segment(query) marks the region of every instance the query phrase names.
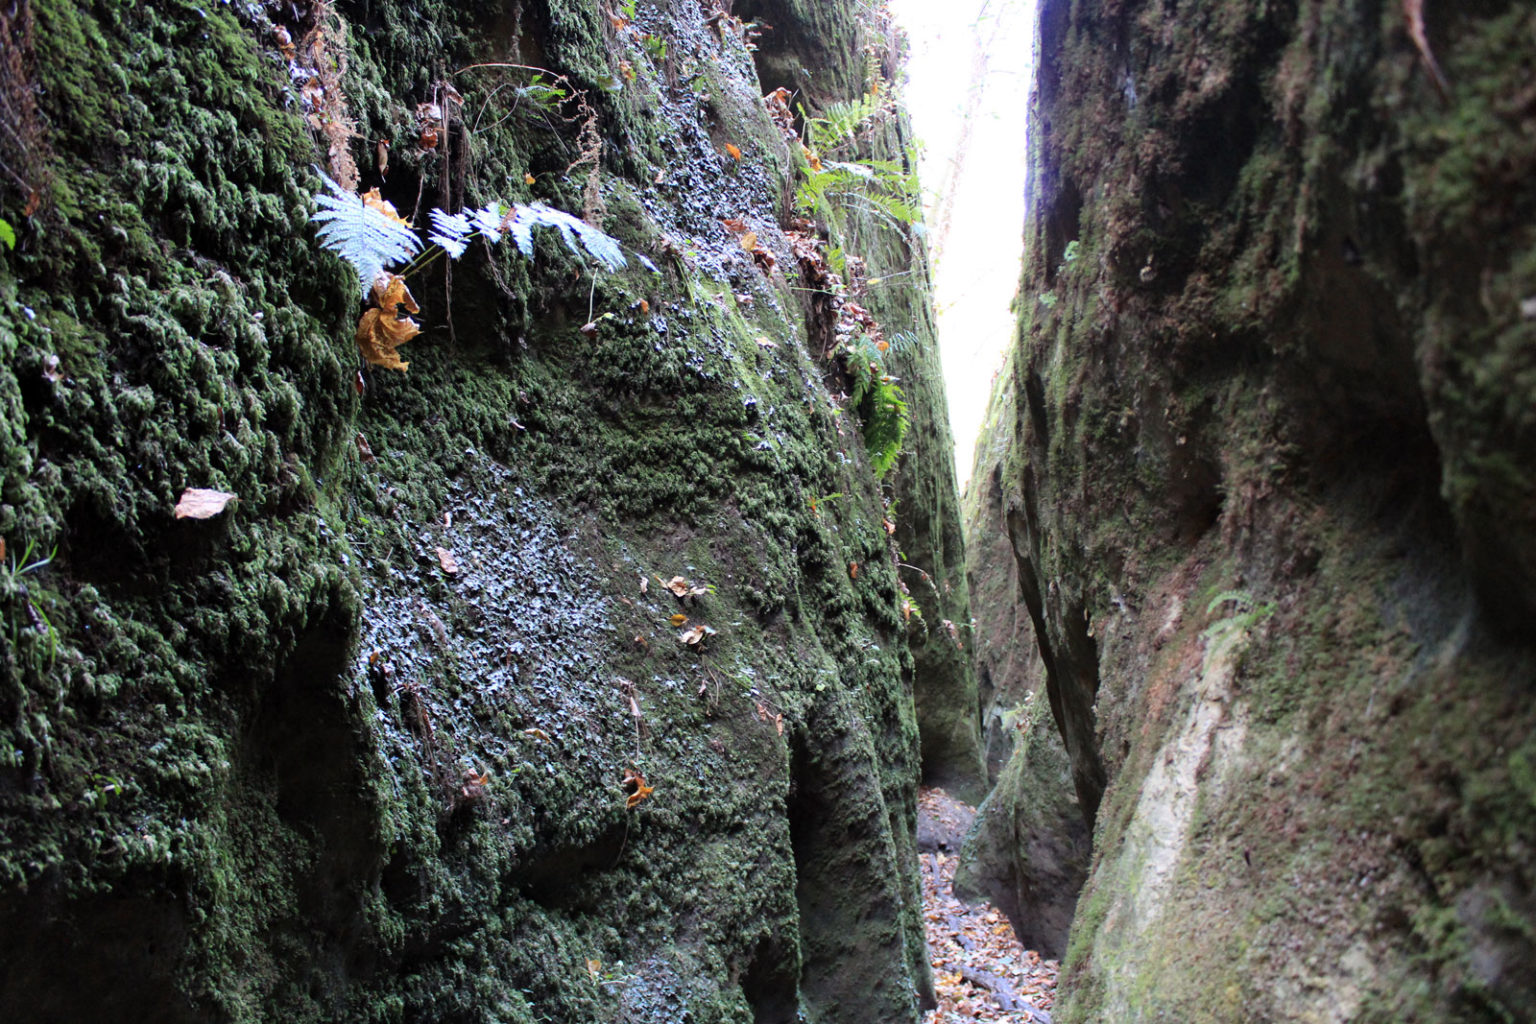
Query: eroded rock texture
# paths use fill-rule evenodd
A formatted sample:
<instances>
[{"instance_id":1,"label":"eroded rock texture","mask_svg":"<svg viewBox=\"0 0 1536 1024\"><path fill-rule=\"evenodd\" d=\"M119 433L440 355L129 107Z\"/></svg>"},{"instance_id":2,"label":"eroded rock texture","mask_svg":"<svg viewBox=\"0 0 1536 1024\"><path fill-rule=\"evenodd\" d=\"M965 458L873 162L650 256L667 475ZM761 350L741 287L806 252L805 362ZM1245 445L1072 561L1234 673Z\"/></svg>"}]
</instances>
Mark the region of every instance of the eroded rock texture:
<instances>
[{"instance_id":1,"label":"eroded rock texture","mask_svg":"<svg viewBox=\"0 0 1536 1024\"><path fill-rule=\"evenodd\" d=\"M1017 354L1004 384L1014 396L1013 443L998 461L1008 534L1079 802L1095 826L1093 871L1077 910L1059 1020L1506 1021L1536 1013L1535 709L1531 614L1536 584L1536 317L1536 99L1531 90L1536 15L1526 3L1044 2L1034 184Z\"/></svg>"},{"instance_id":2,"label":"eroded rock texture","mask_svg":"<svg viewBox=\"0 0 1536 1024\"><path fill-rule=\"evenodd\" d=\"M4 12L6 135L0 212L19 238L0 258L0 623L0 1019L23 1021L912 1021L929 992L912 835L920 752L912 650L888 525L958 535L952 484L903 466L904 502L892 513L824 347L826 307L783 234L807 160L763 104L775 74L813 75L809 109L875 92L895 72L890 29L855 0L765 3L734 18L691 0L300 3L25 0ZM314 164L346 179L344 152L407 218L501 199L582 212L631 250L626 271L595 275L549 234L529 262L503 242L411 279L426 332L403 349L408 374L359 366L357 281L313 236ZM932 361L921 251L906 224L848 215L833 242L894 283L866 302L890 333L912 332L911 359ZM236 503L205 522L171 517L184 487L232 491ZM864 157L900 158L900 118L888 108L863 140ZM906 390L913 412L942 421L941 388ZM721 221L737 217L757 236L758 255ZM701 591L680 599L663 586L678 575ZM716 630L694 647L679 638L697 623Z\"/></svg>"}]
</instances>

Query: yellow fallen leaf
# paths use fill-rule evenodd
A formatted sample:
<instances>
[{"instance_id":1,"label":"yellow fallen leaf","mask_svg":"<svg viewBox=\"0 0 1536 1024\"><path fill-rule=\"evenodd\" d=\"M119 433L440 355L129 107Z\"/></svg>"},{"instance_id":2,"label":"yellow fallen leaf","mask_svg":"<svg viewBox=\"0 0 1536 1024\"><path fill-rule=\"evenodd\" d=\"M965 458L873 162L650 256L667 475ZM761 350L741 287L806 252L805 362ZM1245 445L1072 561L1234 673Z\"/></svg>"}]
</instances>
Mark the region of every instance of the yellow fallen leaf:
<instances>
[{"instance_id":1,"label":"yellow fallen leaf","mask_svg":"<svg viewBox=\"0 0 1536 1024\"><path fill-rule=\"evenodd\" d=\"M740 236L739 243L742 249L748 252L754 252L757 247L758 237L755 232L749 231Z\"/></svg>"},{"instance_id":2,"label":"yellow fallen leaf","mask_svg":"<svg viewBox=\"0 0 1536 1024\"><path fill-rule=\"evenodd\" d=\"M742 152L738 147L730 143L726 143L725 148L726 152L734 159L738 161L742 158Z\"/></svg>"},{"instance_id":3,"label":"yellow fallen leaf","mask_svg":"<svg viewBox=\"0 0 1536 1024\"><path fill-rule=\"evenodd\" d=\"M525 173L524 180L526 185L531 185L535 184L536 180L535 176L530 173Z\"/></svg>"},{"instance_id":4,"label":"yellow fallen leaf","mask_svg":"<svg viewBox=\"0 0 1536 1024\"><path fill-rule=\"evenodd\" d=\"M174 518L208 519L221 513L229 503L237 498L235 494L211 489L189 488L184 491L173 511Z\"/></svg>"},{"instance_id":5,"label":"yellow fallen leaf","mask_svg":"<svg viewBox=\"0 0 1536 1024\"><path fill-rule=\"evenodd\" d=\"M689 620L687 615L679 613L670 617L669 622L674 627L680 627Z\"/></svg>"}]
</instances>

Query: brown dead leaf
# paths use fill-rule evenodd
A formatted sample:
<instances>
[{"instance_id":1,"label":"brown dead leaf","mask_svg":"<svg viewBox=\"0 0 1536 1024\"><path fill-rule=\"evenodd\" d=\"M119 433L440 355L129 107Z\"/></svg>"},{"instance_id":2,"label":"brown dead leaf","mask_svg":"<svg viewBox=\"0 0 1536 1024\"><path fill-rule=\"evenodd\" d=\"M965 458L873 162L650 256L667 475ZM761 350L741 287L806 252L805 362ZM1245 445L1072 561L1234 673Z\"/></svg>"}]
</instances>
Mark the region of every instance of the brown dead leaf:
<instances>
[{"instance_id":1,"label":"brown dead leaf","mask_svg":"<svg viewBox=\"0 0 1536 1024\"><path fill-rule=\"evenodd\" d=\"M61 381L65 375L62 370L59 355L51 353L44 358L42 376L47 380L53 383Z\"/></svg>"},{"instance_id":2,"label":"brown dead leaf","mask_svg":"<svg viewBox=\"0 0 1536 1024\"><path fill-rule=\"evenodd\" d=\"M451 575L456 574L460 571L456 558L452 552L439 546L434 548L441 567L444 572Z\"/></svg>"},{"instance_id":3,"label":"brown dead leaf","mask_svg":"<svg viewBox=\"0 0 1536 1024\"><path fill-rule=\"evenodd\" d=\"M742 249L748 252L755 252L758 246L758 237L756 233L752 231L748 231L740 236L739 243Z\"/></svg>"},{"instance_id":4,"label":"brown dead leaf","mask_svg":"<svg viewBox=\"0 0 1536 1024\"><path fill-rule=\"evenodd\" d=\"M706 636L715 634L716 630L701 623L696 624L680 633L678 638L684 645L697 646L701 644Z\"/></svg>"},{"instance_id":5,"label":"brown dead leaf","mask_svg":"<svg viewBox=\"0 0 1536 1024\"><path fill-rule=\"evenodd\" d=\"M173 511L174 518L209 519L221 513L229 503L237 499L235 494L211 489L189 488L184 491Z\"/></svg>"},{"instance_id":6,"label":"brown dead leaf","mask_svg":"<svg viewBox=\"0 0 1536 1024\"><path fill-rule=\"evenodd\" d=\"M355 372L354 385L354 389L357 394L361 395L365 392L366 384L361 369Z\"/></svg>"},{"instance_id":7,"label":"brown dead leaf","mask_svg":"<svg viewBox=\"0 0 1536 1024\"><path fill-rule=\"evenodd\" d=\"M626 809L632 809L638 804L652 795L654 788L647 784L643 775L632 767L625 775L621 784L627 794Z\"/></svg>"},{"instance_id":8,"label":"brown dead leaf","mask_svg":"<svg viewBox=\"0 0 1536 1024\"><path fill-rule=\"evenodd\" d=\"M365 205L377 211L393 222L408 228L412 227L411 223L399 215L393 204L383 199L378 188L374 187L361 196ZM412 312L417 312L413 308Z\"/></svg>"},{"instance_id":9,"label":"brown dead leaf","mask_svg":"<svg viewBox=\"0 0 1536 1024\"><path fill-rule=\"evenodd\" d=\"M372 463L376 462L376 457L364 435L360 432L355 435L354 441L361 458L364 463Z\"/></svg>"},{"instance_id":10,"label":"brown dead leaf","mask_svg":"<svg viewBox=\"0 0 1536 1024\"><path fill-rule=\"evenodd\" d=\"M4 539L0 537L0 561L4 560L6 548L6 544Z\"/></svg>"},{"instance_id":11,"label":"brown dead leaf","mask_svg":"<svg viewBox=\"0 0 1536 1024\"><path fill-rule=\"evenodd\" d=\"M1450 85L1431 49L1425 22L1423 8L1424 0L1403 0L1402 4L1405 17L1408 23L1408 30L1434 86L1443 100L1449 97Z\"/></svg>"},{"instance_id":12,"label":"brown dead leaf","mask_svg":"<svg viewBox=\"0 0 1536 1024\"><path fill-rule=\"evenodd\" d=\"M757 344L760 348L769 349L773 349L778 347L777 343L769 339L765 336L761 336L756 339Z\"/></svg>"},{"instance_id":13,"label":"brown dead leaf","mask_svg":"<svg viewBox=\"0 0 1536 1024\"><path fill-rule=\"evenodd\" d=\"M536 177L530 173L525 173L524 178L525 184L530 186L536 183Z\"/></svg>"},{"instance_id":14,"label":"brown dead leaf","mask_svg":"<svg viewBox=\"0 0 1536 1024\"><path fill-rule=\"evenodd\" d=\"M400 315L398 306L411 313L419 312L419 308L406 286L403 278L398 275L384 273L373 284L373 296L377 306L366 311L359 322L355 339L365 360L372 364L391 369L406 371L409 365L398 357L397 348L420 333L419 325L407 316Z\"/></svg>"},{"instance_id":15,"label":"brown dead leaf","mask_svg":"<svg viewBox=\"0 0 1536 1024\"><path fill-rule=\"evenodd\" d=\"M857 580L860 567L858 562L849 562L849 574L851 579Z\"/></svg>"},{"instance_id":16,"label":"brown dead leaf","mask_svg":"<svg viewBox=\"0 0 1536 1024\"><path fill-rule=\"evenodd\" d=\"M524 729L524 734L533 738L543 741L549 741L549 736L542 729L536 728Z\"/></svg>"},{"instance_id":17,"label":"brown dead leaf","mask_svg":"<svg viewBox=\"0 0 1536 1024\"><path fill-rule=\"evenodd\" d=\"M680 598L687 596L689 592L690 586L689 582L682 576L674 576L672 579L663 584L665 588Z\"/></svg>"}]
</instances>

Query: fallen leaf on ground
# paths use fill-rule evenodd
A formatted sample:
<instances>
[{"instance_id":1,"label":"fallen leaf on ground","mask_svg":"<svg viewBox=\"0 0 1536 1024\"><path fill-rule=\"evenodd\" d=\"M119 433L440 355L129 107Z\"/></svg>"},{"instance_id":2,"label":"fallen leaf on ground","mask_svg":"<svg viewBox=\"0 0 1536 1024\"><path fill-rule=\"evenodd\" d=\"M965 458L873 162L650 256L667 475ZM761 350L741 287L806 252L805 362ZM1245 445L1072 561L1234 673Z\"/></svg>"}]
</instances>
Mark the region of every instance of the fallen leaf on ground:
<instances>
[{"instance_id":1,"label":"fallen leaf on ground","mask_svg":"<svg viewBox=\"0 0 1536 1024\"><path fill-rule=\"evenodd\" d=\"M440 546L434 548L441 567L445 573L452 574L456 574L460 571L456 558L452 552Z\"/></svg>"},{"instance_id":2,"label":"fallen leaf on ground","mask_svg":"<svg viewBox=\"0 0 1536 1024\"><path fill-rule=\"evenodd\" d=\"M679 640L686 645L695 646L699 645L707 635L714 635L717 631L703 624L697 624L679 633Z\"/></svg>"},{"instance_id":3,"label":"fallen leaf on ground","mask_svg":"<svg viewBox=\"0 0 1536 1024\"><path fill-rule=\"evenodd\" d=\"M735 160L739 161L742 157L742 152L738 147L728 142L725 146L726 152Z\"/></svg>"},{"instance_id":4,"label":"fallen leaf on ground","mask_svg":"<svg viewBox=\"0 0 1536 1024\"><path fill-rule=\"evenodd\" d=\"M756 338L756 342L759 347L766 349L773 349L778 347L778 344L764 336Z\"/></svg>"},{"instance_id":5,"label":"fallen leaf on ground","mask_svg":"<svg viewBox=\"0 0 1536 1024\"><path fill-rule=\"evenodd\" d=\"M669 622L674 627L680 627L687 622L688 618L686 614L679 613L670 617Z\"/></svg>"},{"instance_id":6,"label":"fallen leaf on ground","mask_svg":"<svg viewBox=\"0 0 1536 1024\"><path fill-rule=\"evenodd\" d=\"M189 488L183 492L173 512L175 518L208 519L221 513L229 503L237 498L235 494L211 489Z\"/></svg>"}]
</instances>

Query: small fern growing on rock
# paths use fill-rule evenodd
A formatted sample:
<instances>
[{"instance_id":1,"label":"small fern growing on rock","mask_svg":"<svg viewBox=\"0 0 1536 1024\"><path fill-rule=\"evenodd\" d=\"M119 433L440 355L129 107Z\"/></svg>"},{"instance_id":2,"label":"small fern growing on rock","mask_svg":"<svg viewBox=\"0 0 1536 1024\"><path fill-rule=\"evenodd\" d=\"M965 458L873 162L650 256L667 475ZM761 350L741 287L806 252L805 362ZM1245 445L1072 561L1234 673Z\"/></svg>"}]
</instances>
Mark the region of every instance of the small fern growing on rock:
<instances>
[{"instance_id":1,"label":"small fern growing on rock","mask_svg":"<svg viewBox=\"0 0 1536 1024\"><path fill-rule=\"evenodd\" d=\"M425 248L416 231L375 188L364 194L354 194L320 171L326 190L314 196L319 209L310 219L320 225L317 236L322 247L337 254L356 270L364 299L372 295L376 306L365 312L357 327L357 342L364 359L375 365L404 371L408 365L397 356L396 348L421 332L419 326L405 314L420 311L403 280L441 255L458 260L477 236L493 244L508 236L523 258L534 260L534 228L557 229L566 248L579 257L583 250L611 273L625 268L628 262L621 245L612 237L572 215L539 203L506 205L494 201L480 208L449 214L437 208L428 212L432 225ZM636 254L640 262L652 272L658 272L651 260ZM390 269L405 264L398 272Z\"/></svg>"}]
</instances>

